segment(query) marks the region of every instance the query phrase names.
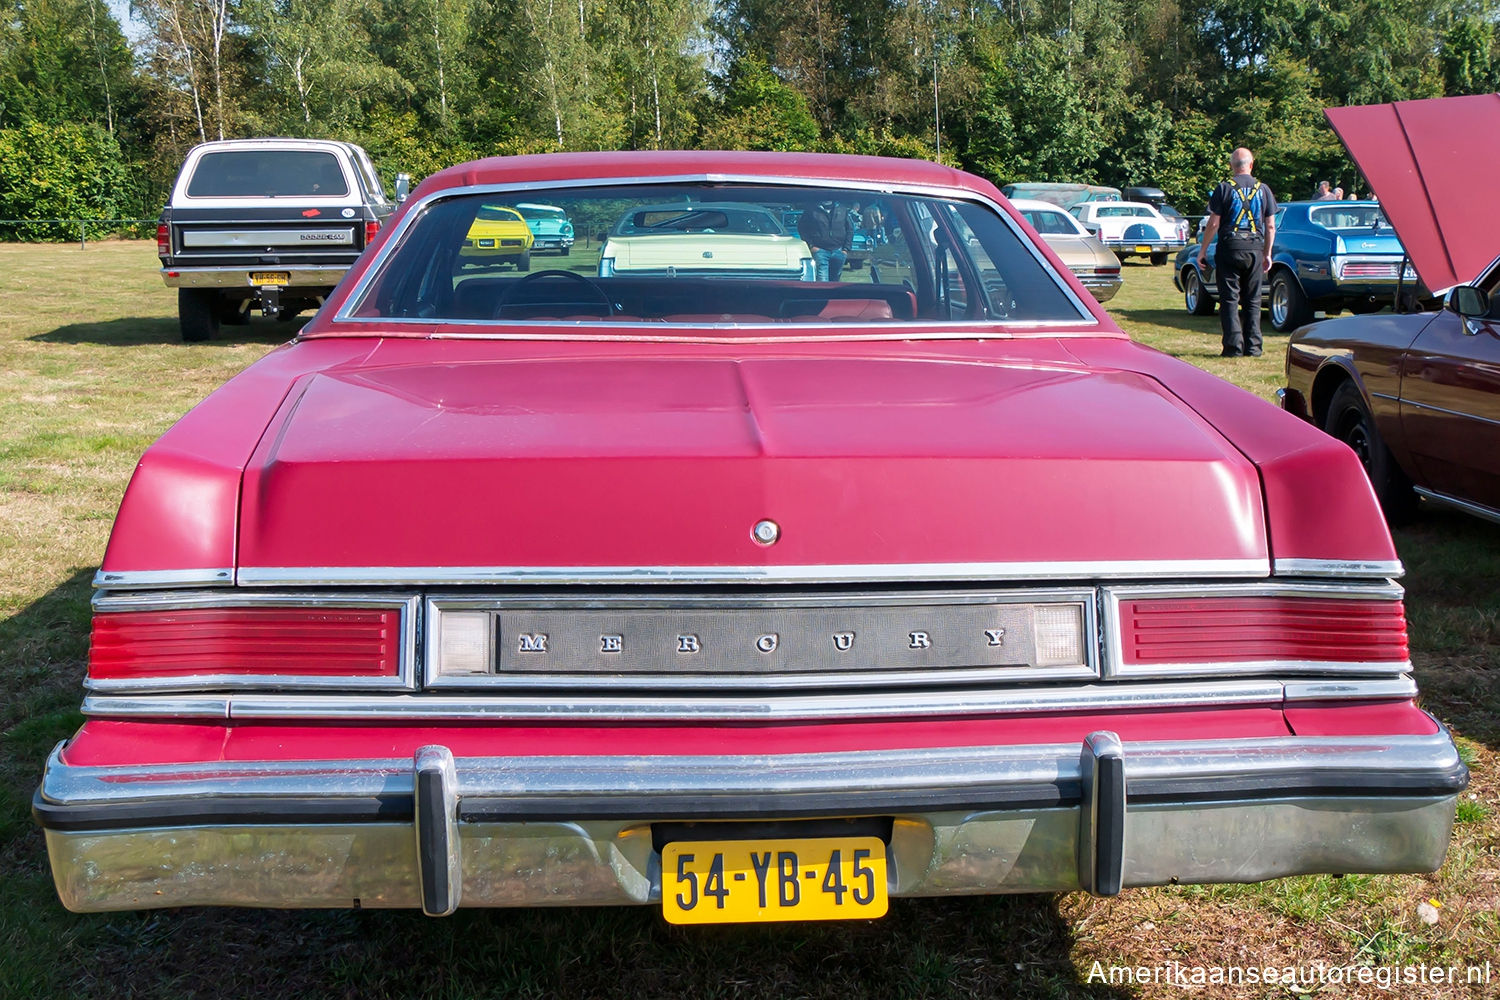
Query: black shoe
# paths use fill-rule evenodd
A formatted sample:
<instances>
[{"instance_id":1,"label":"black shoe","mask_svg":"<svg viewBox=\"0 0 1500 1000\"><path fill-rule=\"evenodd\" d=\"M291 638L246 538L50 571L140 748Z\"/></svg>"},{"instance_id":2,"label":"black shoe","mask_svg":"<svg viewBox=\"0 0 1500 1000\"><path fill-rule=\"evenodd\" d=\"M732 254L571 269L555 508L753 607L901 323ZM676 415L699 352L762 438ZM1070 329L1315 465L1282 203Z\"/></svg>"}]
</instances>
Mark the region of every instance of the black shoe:
<instances>
[{"instance_id":1,"label":"black shoe","mask_svg":"<svg viewBox=\"0 0 1500 1000\"><path fill-rule=\"evenodd\" d=\"M1225 350L1221 352L1220 357L1237 357L1241 356L1239 352Z\"/></svg>"},{"instance_id":2,"label":"black shoe","mask_svg":"<svg viewBox=\"0 0 1500 1000\"><path fill-rule=\"evenodd\" d=\"M1258 349L1247 352L1246 356L1257 357L1262 356L1262 351Z\"/></svg>"}]
</instances>

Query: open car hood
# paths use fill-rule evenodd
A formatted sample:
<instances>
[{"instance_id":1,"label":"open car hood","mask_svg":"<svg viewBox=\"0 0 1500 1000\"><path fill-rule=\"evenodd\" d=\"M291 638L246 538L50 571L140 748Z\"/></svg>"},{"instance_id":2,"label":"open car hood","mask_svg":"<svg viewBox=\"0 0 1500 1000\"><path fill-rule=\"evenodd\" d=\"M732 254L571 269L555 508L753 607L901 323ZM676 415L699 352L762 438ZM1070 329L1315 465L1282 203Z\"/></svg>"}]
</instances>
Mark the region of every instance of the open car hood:
<instances>
[{"instance_id":1,"label":"open car hood","mask_svg":"<svg viewBox=\"0 0 1500 1000\"><path fill-rule=\"evenodd\" d=\"M1500 159L1500 93L1325 109L1329 121L1373 189L1426 287L1435 292L1473 279L1500 251L1500 200L1490 196L1494 166Z\"/></svg>"}]
</instances>

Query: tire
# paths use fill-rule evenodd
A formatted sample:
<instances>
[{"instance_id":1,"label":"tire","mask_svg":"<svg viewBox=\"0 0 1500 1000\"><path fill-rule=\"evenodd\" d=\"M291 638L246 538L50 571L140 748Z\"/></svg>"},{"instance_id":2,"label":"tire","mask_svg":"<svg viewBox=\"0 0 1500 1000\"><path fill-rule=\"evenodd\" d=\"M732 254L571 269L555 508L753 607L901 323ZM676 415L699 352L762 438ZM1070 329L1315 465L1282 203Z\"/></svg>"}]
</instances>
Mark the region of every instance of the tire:
<instances>
[{"instance_id":1,"label":"tire","mask_svg":"<svg viewBox=\"0 0 1500 1000\"><path fill-rule=\"evenodd\" d=\"M571 246L565 245L558 250L558 256L565 257L569 256L571 252Z\"/></svg>"},{"instance_id":2,"label":"tire","mask_svg":"<svg viewBox=\"0 0 1500 1000\"><path fill-rule=\"evenodd\" d=\"M1288 333L1312 320L1312 311L1300 285L1288 271L1282 269L1275 271L1270 284L1270 317L1272 326L1277 332Z\"/></svg>"},{"instance_id":3,"label":"tire","mask_svg":"<svg viewBox=\"0 0 1500 1000\"><path fill-rule=\"evenodd\" d=\"M1397 464L1378 431L1373 417L1354 383L1346 380L1335 392L1330 402L1324 424L1325 431L1348 445L1359 458L1389 523L1395 525L1405 523L1415 515L1418 501L1410 480Z\"/></svg>"},{"instance_id":4,"label":"tire","mask_svg":"<svg viewBox=\"0 0 1500 1000\"><path fill-rule=\"evenodd\" d=\"M219 320L222 325L235 326L248 325L250 321L250 311L247 307L250 300L224 297L219 300Z\"/></svg>"},{"instance_id":5,"label":"tire","mask_svg":"<svg viewBox=\"0 0 1500 1000\"><path fill-rule=\"evenodd\" d=\"M178 301L180 330L182 341L190 343L207 341L219 333L221 304L217 293L211 289L191 288L179 288Z\"/></svg>"},{"instance_id":6,"label":"tire","mask_svg":"<svg viewBox=\"0 0 1500 1000\"><path fill-rule=\"evenodd\" d=\"M519 272L528 272L531 266L530 253L526 252L519 255L516 259L516 267Z\"/></svg>"},{"instance_id":7,"label":"tire","mask_svg":"<svg viewBox=\"0 0 1500 1000\"><path fill-rule=\"evenodd\" d=\"M1168 261L1169 254L1164 252L1150 254L1150 263L1154 266L1160 266L1165 265Z\"/></svg>"},{"instance_id":8,"label":"tire","mask_svg":"<svg viewBox=\"0 0 1500 1000\"><path fill-rule=\"evenodd\" d=\"M1185 307L1190 314L1198 316L1212 315L1215 310L1215 300L1206 293L1197 269L1189 266L1182 271L1182 280Z\"/></svg>"},{"instance_id":9,"label":"tire","mask_svg":"<svg viewBox=\"0 0 1500 1000\"><path fill-rule=\"evenodd\" d=\"M1375 312L1385 307L1386 303L1378 301L1360 300L1344 303L1349 311L1357 315L1362 315Z\"/></svg>"}]
</instances>

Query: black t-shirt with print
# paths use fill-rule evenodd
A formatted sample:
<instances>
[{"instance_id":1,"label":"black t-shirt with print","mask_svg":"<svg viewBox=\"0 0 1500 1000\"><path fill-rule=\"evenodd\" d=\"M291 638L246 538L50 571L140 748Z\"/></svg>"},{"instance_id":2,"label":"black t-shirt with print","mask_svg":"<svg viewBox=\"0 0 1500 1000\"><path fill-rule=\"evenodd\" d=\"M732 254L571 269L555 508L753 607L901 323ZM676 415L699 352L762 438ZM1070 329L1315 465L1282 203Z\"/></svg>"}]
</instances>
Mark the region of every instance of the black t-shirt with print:
<instances>
[{"instance_id":1,"label":"black t-shirt with print","mask_svg":"<svg viewBox=\"0 0 1500 1000\"><path fill-rule=\"evenodd\" d=\"M1246 203L1252 201L1252 192L1258 182L1252 175L1237 175L1231 180L1222 182L1209 197L1209 213L1219 217L1218 240L1263 244L1265 239L1266 221L1273 218L1277 210L1277 202L1269 186L1261 183L1259 188L1260 210L1254 221L1253 232L1248 225L1251 220L1246 219L1242 228L1236 226L1241 201L1235 197L1234 192L1236 185L1243 191Z\"/></svg>"}]
</instances>

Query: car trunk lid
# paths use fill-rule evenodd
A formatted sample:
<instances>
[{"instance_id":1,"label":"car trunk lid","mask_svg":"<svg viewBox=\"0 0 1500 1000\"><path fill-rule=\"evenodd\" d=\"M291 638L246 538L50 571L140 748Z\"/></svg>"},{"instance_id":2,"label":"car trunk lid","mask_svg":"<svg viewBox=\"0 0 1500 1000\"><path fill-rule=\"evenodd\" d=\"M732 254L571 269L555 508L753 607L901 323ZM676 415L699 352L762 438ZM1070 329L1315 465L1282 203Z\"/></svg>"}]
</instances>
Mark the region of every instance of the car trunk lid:
<instances>
[{"instance_id":1,"label":"car trunk lid","mask_svg":"<svg viewBox=\"0 0 1500 1000\"><path fill-rule=\"evenodd\" d=\"M1196 413L1146 375L1059 365L856 357L731 359L675 357L472 359L482 344L404 344L392 353L443 352L415 363L331 371L301 379L272 423L246 470L239 542L241 579L336 578L307 569L386 567L390 579L489 578L526 568L637 573L704 568L807 579L1213 575L1265 575L1269 564L1260 485L1255 468ZM757 542L751 532L764 519L780 527L775 544Z\"/></svg>"}]
</instances>

